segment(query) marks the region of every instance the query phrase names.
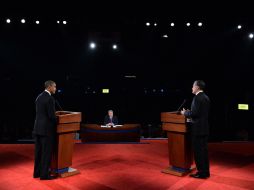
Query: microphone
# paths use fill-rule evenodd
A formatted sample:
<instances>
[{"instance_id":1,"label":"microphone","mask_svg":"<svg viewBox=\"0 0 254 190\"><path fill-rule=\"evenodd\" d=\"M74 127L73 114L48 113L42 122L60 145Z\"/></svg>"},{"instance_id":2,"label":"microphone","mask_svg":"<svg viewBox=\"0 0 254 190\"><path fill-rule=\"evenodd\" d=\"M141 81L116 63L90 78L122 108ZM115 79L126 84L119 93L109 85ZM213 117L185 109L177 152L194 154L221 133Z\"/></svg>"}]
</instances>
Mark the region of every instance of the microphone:
<instances>
[{"instance_id":1,"label":"microphone","mask_svg":"<svg viewBox=\"0 0 254 190\"><path fill-rule=\"evenodd\" d=\"M55 99L55 101L57 105L60 109L62 112L63 110L59 103L57 99Z\"/></svg>"},{"instance_id":2,"label":"microphone","mask_svg":"<svg viewBox=\"0 0 254 190\"><path fill-rule=\"evenodd\" d=\"M177 110L178 113L182 107L186 102L186 100L185 98L183 102Z\"/></svg>"}]
</instances>

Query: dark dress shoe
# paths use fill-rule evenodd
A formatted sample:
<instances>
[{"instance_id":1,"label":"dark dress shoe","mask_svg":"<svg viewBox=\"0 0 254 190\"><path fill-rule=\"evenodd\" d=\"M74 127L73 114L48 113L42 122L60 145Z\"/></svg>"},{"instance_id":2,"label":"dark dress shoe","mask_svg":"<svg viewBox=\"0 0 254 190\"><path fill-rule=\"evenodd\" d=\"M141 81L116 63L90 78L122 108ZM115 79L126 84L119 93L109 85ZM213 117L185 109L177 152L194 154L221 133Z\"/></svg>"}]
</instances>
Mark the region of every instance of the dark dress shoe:
<instances>
[{"instance_id":1,"label":"dark dress shoe","mask_svg":"<svg viewBox=\"0 0 254 190\"><path fill-rule=\"evenodd\" d=\"M190 177L202 179L206 179L211 176L209 175L211 174L205 174L197 173L195 174L190 174Z\"/></svg>"},{"instance_id":2,"label":"dark dress shoe","mask_svg":"<svg viewBox=\"0 0 254 190\"><path fill-rule=\"evenodd\" d=\"M48 176L46 177L40 177L40 180L52 180L57 178L54 176Z\"/></svg>"},{"instance_id":3,"label":"dark dress shoe","mask_svg":"<svg viewBox=\"0 0 254 190\"><path fill-rule=\"evenodd\" d=\"M188 176L193 177L194 177L198 175L200 173L194 173L196 174L191 174Z\"/></svg>"}]
</instances>

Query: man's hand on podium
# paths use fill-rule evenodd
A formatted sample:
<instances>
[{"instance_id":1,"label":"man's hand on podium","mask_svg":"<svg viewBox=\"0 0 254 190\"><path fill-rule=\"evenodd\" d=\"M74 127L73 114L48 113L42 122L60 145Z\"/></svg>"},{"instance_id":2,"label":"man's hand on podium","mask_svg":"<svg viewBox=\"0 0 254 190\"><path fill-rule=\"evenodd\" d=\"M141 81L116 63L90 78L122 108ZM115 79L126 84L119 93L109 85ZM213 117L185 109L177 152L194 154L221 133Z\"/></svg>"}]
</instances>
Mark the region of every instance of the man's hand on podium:
<instances>
[{"instance_id":1,"label":"man's hand on podium","mask_svg":"<svg viewBox=\"0 0 254 190\"><path fill-rule=\"evenodd\" d=\"M181 112L182 115L184 115L186 111L191 111L188 109L186 110L184 107L183 110Z\"/></svg>"},{"instance_id":2,"label":"man's hand on podium","mask_svg":"<svg viewBox=\"0 0 254 190\"><path fill-rule=\"evenodd\" d=\"M181 114L184 115L186 111L184 107L181 111Z\"/></svg>"}]
</instances>

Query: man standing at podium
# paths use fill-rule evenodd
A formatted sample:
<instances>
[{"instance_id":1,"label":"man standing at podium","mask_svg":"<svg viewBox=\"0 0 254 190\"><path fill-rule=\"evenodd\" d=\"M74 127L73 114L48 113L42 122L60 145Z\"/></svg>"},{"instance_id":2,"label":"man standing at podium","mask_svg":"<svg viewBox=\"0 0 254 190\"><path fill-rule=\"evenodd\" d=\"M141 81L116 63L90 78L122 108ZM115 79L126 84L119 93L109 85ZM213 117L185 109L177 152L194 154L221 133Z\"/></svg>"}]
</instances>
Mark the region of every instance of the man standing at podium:
<instances>
[{"instance_id":1,"label":"man standing at podium","mask_svg":"<svg viewBox=\"0 0 254 190\"><path fill-rule=\"evenodd\" d=\"M35 155L34 170L33 177L36 178L40 177L41 180L49 180L54 178L50 174L49 170L52 156L52 151L54 143L54 140L56 132L56 128L57 120L55 112L55 99L50 95L55 94L56 90L56 83L53 81L45 81L45 89L37 98L35 102L36 106L36 116L33 133L35 140Z\"/></svg>"},{"instance_id":2,"label":"man standing at podium","mask_svg":"<svg viewBox=\"0 0 254 190\"><path fill-rule=\"evenodd\" d=\"M210 101L207 95L204 93L205 85L204 81L200 80L196 80L198 81L195 81L192 88L192 93L196 95L195 96L192 101L191 108L191 110L187 110L183 109L180 113L186 116L186 117L191 119L191 132L192 142L194 154L194 158L197 169L197 173L196 174L192 174L189 176L196 178L200 178L204 179L210 177L209 165L208 152L207 144L209 132L208 117L210 105Z\"/></svg>"},{"instance_id":3,"label":"man standing at podium","mask_svg":"<svg viewBox=\"0 0 254 190\"><path fill-rule=\"evenodd\" d=\"M113 110L108 110L108 114L109 115L105 116L104 121L104 125L113 126L118 124L118 120L116 116L113 115Z\"/></svg>"}]
</instances>

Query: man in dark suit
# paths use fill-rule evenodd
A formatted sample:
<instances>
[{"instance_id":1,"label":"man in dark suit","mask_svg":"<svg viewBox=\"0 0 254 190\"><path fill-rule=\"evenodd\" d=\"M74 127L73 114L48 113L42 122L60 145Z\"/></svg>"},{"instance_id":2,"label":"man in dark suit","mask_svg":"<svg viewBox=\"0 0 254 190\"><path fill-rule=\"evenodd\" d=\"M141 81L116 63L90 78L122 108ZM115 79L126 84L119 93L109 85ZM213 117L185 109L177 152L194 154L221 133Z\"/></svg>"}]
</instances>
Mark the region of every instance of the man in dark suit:
<instances>
[{"instance_id":1,"label":"man in dark suit","mask_svg":"<svg viewBox=\"0 0 254 190\"><path fill-rule=\"evenodd\" d=\"M196 165L197 169L197 173L196 174L192 174L189 176L196 178L200 178L204 179L210 177L209 162L208 155L207 140L208 142L209 129L208 118L210 105L210 101L207 95L204 93L205 85L204 81L199 80L195 81L192 88L192 93L196 95L193 99L191 106L191 110L187 110L183 109L180 113L186 116L186 117L191 119L191 131L192 143L194 154L194 158Z\"/></svg>"},{"instance_id":2,"label":"man in dark suit","mask_svg":"<svg viewBox=\"0 0 254 190\"><path fill-rule=\"evenodd\" d=\"M34 172L33 176L36 178L40 177L41 180L49 180L55 178L51 176L49 171L52 155L52 151L54 144L54 140L56 133L56 126L57 120L55 112L55 99L50 95L55 94L56 90L56 83L53 81L45 81L45 89L37 98L35 102L36 106L36 116L33 133L35 140L35 153Z\"/></svg>"},{"instance_id":3,"label":"man in dark suit","mask_svg":"<svg viewBox=\"0 0 254 190\"><path fill-rule=\"evenodd\" d=\"M104 121L104 125L113 126L118 124L118 120L116 116L113 115L113 110L109 110L108 113L109 114L105 116Z\"/></svg>"}]
</instances>

